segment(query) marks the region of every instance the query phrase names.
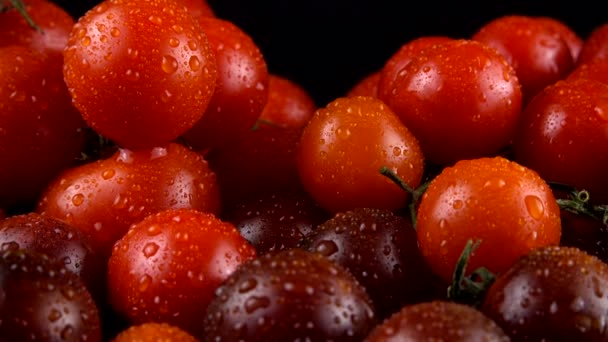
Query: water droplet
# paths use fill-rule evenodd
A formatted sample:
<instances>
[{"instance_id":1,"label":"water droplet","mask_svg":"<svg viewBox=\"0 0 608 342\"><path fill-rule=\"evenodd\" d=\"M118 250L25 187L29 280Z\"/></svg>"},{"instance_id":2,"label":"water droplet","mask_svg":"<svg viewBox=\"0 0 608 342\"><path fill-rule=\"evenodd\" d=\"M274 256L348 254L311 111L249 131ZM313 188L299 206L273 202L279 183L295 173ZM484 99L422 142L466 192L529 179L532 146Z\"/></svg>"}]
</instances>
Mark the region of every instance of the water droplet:
<instances>
[{"instance_id":1,"label":"water droplet","mask_svg":"<svg viewBox=\"0 0 608 342\"><path fill-rule=\"evenodd\" d=\"M174 57L167 55L166 55L162 57L161 65L162 69L162 70L168 74L171 74L177 71L178 67L178 65L177 61Z\"/></svg>"},{"instance_id":2,"label":"water droplet","mask_svg":"<svg viewBox=\"0 0 608 342\"><path fill-rule=\"evenodd\" d=\"M119 149L119 153L116 159L116 161L122 162L125 163L132 163L133 161L133 155L132 151L125 149Z\"/></svg>"},{"instance_id":3,"label":"water droplet","mask_svg":"<svg viewBox=\"0 0 608 342\"><path fill-rule=\"evenodd\" d=\"M108 39L106 35L102 35L100 38L100 41L103 43L107 43Z\"/></svg>"},{"instance_id":4,"label":"water droplet","mask_svg":"<svg viewBox=\"0 0 608 342\"><path fill-rule=\"evenodd\" d=\"M447 220L443 219L442 218L439 222L439 226L441 229L445 229L447 226Z\"/></svg>"},{"instance_id":5,"label":"water droplet","mask_svg":"<svg viewBox=\"0 0 608 342\"><path fill-rule=\"evenodd\" d=\"M71 325L66 325L60 334L62 339L68 341L66 340L70 340L73 335L74 331L74 330Z\"/></svg>"},{"instance_id":6,"label":"water droplet","mask_svg":"<svg viewBox=\"0 0 608 342\"><path fill-rule=\"evenodd\" d=\"M189 65L191 70L195 72L199 70L201 65L200 61L197 56L191 56L189 60Z\"/></svg>"},{"instance_id":7,"label":"water droplet","mask_svg":"<svg viewBox=\"0 0 608 342\"><path fill-rule=\"evenodd\" d=\"M79 194L75 194L72 198L72 203L74 206L78 206L82 205L85 199L85 196L81 193L77 193Z\"/></svg>"},{"instance_id":8,"label":"water droplet","mask_svg":"<svg viewBox=\"0 0 608 342\"><path fill-rule=\"evenodd\" d=\"M159 158L161 158L167 156L168 153L166 148L160 147L156 147L151 150L150 159L153 160Z\"/></svg>"},{"instance_id":9,"label":"water droplet","mask_svg":"<svg viewBox=\"0 0 608 342\"><path fill-rule=\"evenodd\" d=\"M162 23L162 19L160 17L154 16L149 16L148 19L151 22L157 25L161 25Z\"/></svg>"},{"instance_id":10,"label":"water droplet","mask_svg":"<svg viewBox=\"0 0 608 342\"><path fill-rule=\"evenodd\" d=\"M464 205L463 201L461 200L454 200L452 207L457 210L462 208Z\"/></svg>"},{"instance_id":11,"label":"water droplet","mask_svg":"<svg viewBox=\"0 0 608 342\"><path fill-rule=\"evenodd\" d=\"M146 258L149 258L155 255L157 252L159 248L158 244L157 244L153 242L150 242L146 244L143 250L143 253Z\"/></svg>"},{"instance_id":12,"label":"water droplet","mask_svg":"<svg viewBox=\"0 0 608 342\"><path fill-rule=\"evenodd\" d=\"M69 301L73 300L75 298L76 294L75 290L71 287L63 287L65 288L61 288L60 292L62 293L63 297Z\"/></svg>"},{"instance_id":13,"label":"water droplet","mask_svg":"<svg viewBox=\"0 0 608 342\"><path fill-rule=\"evenodd\" d=\"M171 99L172 95L172 94L169 90L165 89L161 94L161 100L166 103L167 102Z\"/></svg>"},{"instance_id":14,"label":"water droplet","mask_svg":"<svg viewBox=\"0 0 608 342\"><path fill-rule=\"evenodd\" d=\"M608 120L608 113L607 113L599 106L595 106L594 108L594 112L604 120Z\"/></svg>"},{"instance_id":15,"label":"water droplet","mask_svg":"<svg viewBox=\"0 0 608 342\"><path fill-rule=\"evenodd\" d=\"M395 157L399 157L400 156L402 151L401 152L401 148L395 146L394 148L393 146L393 154Z\"/></svg>"},{"instance_id":16,"label":"water droplet","mask_svg":"<svg viewBox=\"0 0 608 342\"><path fill-rule=\"evenodd\" d=\"M583 310L585 306L585 304L584 300L580 297L577 296L571 303L570 307L572 311L577 312L579 312Z\"/></svg>"},{"instance_id":17,"label":"water droplet","mask_svg":"<svg viewBox=\"0 0 608 342\"><path fill-rule=\"evenodd\" d=\"M91 43L91 38L88 36L86 36L81 39L81 45L85 47L88 47Z\"/></svg>"},{"instance_id":18,"label":"water droplet","mask_svg":"<svg viewBox=\"0 0 608 342\"><path fill-rule=\"evenodd\" d=\"M113 169L107 169L102 172L102 178L105 180L107 180L111 178L115 175L115 170Z\"/></svg>"},{"instance_id":19,"label":"water droplet","mask_svg":"<svg viewBox=\"0 0 608 342\"><path fill-rule=\"evenodd\" d=\"M552 315L553 314L557 313L558 309L558 305L554 300L550 305L549 311Z\"/></svg>"},{"instance_id":20,"label":"water droplet","mask_svg":"<svg viewBox=\"0 0 608 342\"><path fill-rule=\"evenodd\" d=\"M131 81L138 81L140 77L140 73L138 71L134 71L130 69L128 69L125 73L126 78Z\"/></svg>"},{"instance_id":21,"label":"water droplet","mask_svg":"<svg viewBox=\"0 0 608 342\"><path fill-rule=\"evenodd\" d=\"M339 249L335 242L330 240L322 240L316 247L316 252L317 252L327 257L331 256L332 255L338 251Z\"/></svg>"},{"instance_id":22,"label":"water droplet","mask_svg":"<svg viewBox=\"0 0 608 342\"><path fill-rule=\"evenodd\" d=\"M175 33L179 34L183 33L184 30L182 26L178 25L173 25L172 28Z\"/></svg>"},{"instance_id":23,"label":"water droplet","mask_svg":"<svg viewBox=\"0 0 608 342\"><path fill-rule=\"evenodd\" d=\"M93 226L96 232L97 231L101 231L101 230L103 226L101 222L95 222Z\"/></svg>"},{"instance_id":24,"label":"water droplet","mask_svg":"<svg viewBox=\"0 0 608 342\"><path fill-rule=\"evenodd\" d=\"M187 44L189 48L193 51L196 51L198 49L198 45L195 41L189 40Z\"/></svg>"},{"instance_id":25,"label":"water droplet","mask_svg":"<svg viewBox=\"0 0 608 342\"><path fill-rule=\"evenodd\" d=\"M544 205L541 199L538 197L534 195L529 195L525 197L524 201L528 212L534 219L538 220L542 218L544 214Z\"/></svg>"},{"instance_id":26,"label":"water droplet","mask_svg":"<svg viewBox=\"0 0 608 342\"><path fill-rule=\"evenodd\" d=\"M256 279L252 278L249 278L244 281L239 285L239 289L238 289L240 293L244 293L248 292L252 290L256 287L258 283Z\"/></svg>"},{"instance_id":27,"label":"water droplet","mask_svg":"<svg viewBox=\"0 0 608 342\"><path fill-rule=\"evenodd\" d=\"M48 316L48 320L53 323L54 322L58 321L62 317L62 313L58 310L56 309L52 309Z\"/></svg>"},{"instance_id":28,"label":"water droplet","mask_svg":"<svg viewBox=\"0 0 608 342\"><path fill-rule=\"evenodd\" d=\"M170 46L174 48L179 46L180 41L176 38L172 37L173 38L170 38L168 42Z\"/></svg>"},{"instance_id":29,"label":"water droplet","mask_svg":"<svg viewBox=\"0 0 608 342\"><path fill-rule=\"evenodd\" d=\"M266 308L270 306L270 302L269 298L265 297L251 296L246 300L244 305L246 312L250 314L257 310Z\"/></svg>"},{"instance_id":30,"label":"water droplet","mask_svg":"<svg viewBox=\"0 0 608 342\"><path fill-rule=\"evenodd\" d=\"M117 37L119 36L121 32L119 31L121 30L116 27L113 27L110 31L111 36L116 38Z\"/></svg>"},{"instance_id":31,"label":"water droplet","mask_svg":"<svg viewBox=\"0 0 608 342\"><path fill-rule=\"evenodd\" d=\"M152 280L151 276L145 274L139 279L138 290L141 292L145 292L148 288L152 281Z\"/></svg>"},{"instance_id":32,"label":"water droplet","mask_svg":"<svg viewBox=\"0 0 608 342\"><path fill-rule=\"evenodd\" d=\"M150 236L155 236L161 233L161 227L158 225L150 225L147 230L147 234Z\"/></svg>"}]
</instances>

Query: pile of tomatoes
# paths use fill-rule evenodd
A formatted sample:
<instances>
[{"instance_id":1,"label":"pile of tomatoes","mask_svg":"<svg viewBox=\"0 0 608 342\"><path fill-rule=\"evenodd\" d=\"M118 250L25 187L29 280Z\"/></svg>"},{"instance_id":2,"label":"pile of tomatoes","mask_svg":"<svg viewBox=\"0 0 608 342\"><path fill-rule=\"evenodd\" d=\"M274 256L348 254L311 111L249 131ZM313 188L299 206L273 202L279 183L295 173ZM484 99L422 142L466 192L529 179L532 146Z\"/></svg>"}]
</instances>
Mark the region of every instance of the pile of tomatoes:
<instances>
[{"instance_id":1,"label":"pile of tomatoes","mask_svg":"<svg viewBox=\"0 0 608 342\"><path fill-rule=\"evenodd\" d=\"M291 80L269 72L263 53L248 34L232 22L217 17L203 0L104 0L76 20L49 0L0 1L0 341L338 341L469 340L608 341L608 65L608 23L583 39L563 23L549 17L507 16L490 21L470 37L426 36L407 42L387 60L384 67L354 85L348 93L319 108L304 88Z\"/></svg>"}]
</instances>

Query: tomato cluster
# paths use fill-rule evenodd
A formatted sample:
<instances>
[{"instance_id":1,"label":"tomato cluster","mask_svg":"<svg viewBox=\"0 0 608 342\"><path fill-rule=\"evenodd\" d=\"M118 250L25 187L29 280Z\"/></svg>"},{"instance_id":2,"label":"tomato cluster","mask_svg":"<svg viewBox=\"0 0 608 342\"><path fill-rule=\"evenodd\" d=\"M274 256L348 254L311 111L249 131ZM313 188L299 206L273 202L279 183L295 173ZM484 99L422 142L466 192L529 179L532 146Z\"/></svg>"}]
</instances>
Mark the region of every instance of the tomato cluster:
<instances>
[{"instance_id":1,"label":"tomato cluster","mask_svg":"<svg viewBox=\"0 0 608 342\"><path fill-rule=\"evenodd\" d=\"M404 43L381 68L321 108L300 84L275 73L252 37L233 22L220 18L204 0L104 0L76 20L48 0L0 1L0 341L38 340L43 341L261 341L544 340L608 340L608 131L608 26L600 26L585 39L555 18L514 15L495 18L469 37L423 36Z\"/></svg>"}]
</instances>

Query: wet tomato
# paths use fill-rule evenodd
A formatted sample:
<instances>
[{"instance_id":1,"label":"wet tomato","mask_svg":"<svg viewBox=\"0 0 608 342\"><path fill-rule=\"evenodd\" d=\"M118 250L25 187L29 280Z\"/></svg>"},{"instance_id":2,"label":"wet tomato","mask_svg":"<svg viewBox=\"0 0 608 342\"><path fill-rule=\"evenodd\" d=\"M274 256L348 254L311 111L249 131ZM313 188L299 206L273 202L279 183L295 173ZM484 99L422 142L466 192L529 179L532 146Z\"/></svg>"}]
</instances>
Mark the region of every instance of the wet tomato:
<instances>
[{"instance_id":1,"label":"wet tomato","mask_svg":"<svg viewBox=\"0 0 608 342\"><path fill-rule=\"evenodd\" d=\"M189 209L163 211L148 217L132 226L127 234L116 243L108 264L108 283L110 302L115 309L134 323L155 322L164 322L172 324L200 337L203 327L204 313L216 289L239 265L255 256L255 250L238 232L233 225L222 221L211 214Z\"/></svg>"},{"instance_id":2,"label":"wet tomato","mask_svg":"<svg viewBox=\"0 0 608 342\"><path fill-rule=\"evenodd\" d=\"M269 253L242 265L219 287L213 300L209 306L204 324L205 330L205 341L229 340L290 341L298 340L307 341L358 341L367 335L376 322L371 302L365 291L348 271L320 255L295 249L274 253Z\"/></svg>"},{"instance_id":3,"label":"wet tomato","mask_svg":"<svg viewBox=\"0 0 608 342\"><path fill-rule=\"evenodd\" d=\"M571 81L579 79L589 79L598 81L603 83L608 84L608 59L598 59L588 63L581 64L574 69L569 75L566 80Z\"/></svg>"},{"instance_id":4,"label":"wet tomato","mask_svg":"<svg viewBox=\"0 0 608 342\"><path fill-rule=\"evenodd\" d=\"M114 243L126 233L130 225L139 221L149 215L166 209L189 208L219 214L219 193L214 174L200 155L180 145L172 143L164 147L134 151L121 149L110 158L83 165L66 171L62 174L49 186L38 205L37 212L66 221L92 237L93 250L108 258Z\"/></svg>"},{"instance_id":5,"label":"wet tomato","mask_svg":"<svg viewBox=\"0 0 608 342\"><path fill-rule=\"evenodd\" d=\"M44 187L65 168L74 165L85 145L84 135L82 130L86 125L77 111L71 104L69 94L64 83L60 67L50 62L46 56L23 46L0 47L0 165L0 207L24 206L28 207L37 199Z\"/></svg>"},{"instance_id":6,"label":"wet tomato","mask_svg":"<svg viewBox=\"0 0 608 342\"><path fill-rule=\"evenodd\" d=\"M511 15L497 18L485 24L473 35L472 39L483 43L501 53L514 68L522 88L524 103L529 101L545 87L565 78L574 67L574 62L568 44L558 30L547 24L545 20L534 17L515 15Z\"/></svg>"},{"instance_id":7,"label":"wet tomato","mask_svg":"<svg viewBox=\"0 0 608 342\"><path fill-rule=\"evenodd\" d=\"M605 314L608 310L608 301L605 296L608 285L608 265L593 257L575 248L563 247L548 247L537 249L519 260L490 287L481 310L491 318L515 341L605 341L608 337Z\"/></svg>"},{"instance_id":8,"label":"wet tomato","mask_svg":"<svg viewBox=\"0 0 608 342\"><path fill-rule=\"evenodd\" d=\"M584 63L588 63L592 62L596 60L608 59L608 22L595 28L589 35L584 42L580 55L579 60L580 64Z\"/></svg>"},{"instance_id":9,"label":"wet tomato","mask_svg":"<svg viewBox=\"0 0 608 342\"><path fill-rule=\"evenodd\" d=\"M268 86L268 100L261 114L260 119L282 127L301 128L305 126L316 110L316 105L313 99L303 87L294 81L274 74L270 74Z\"/></svg>"},{"instance_id":10,"label":"wet tomato","mask_svg":"<svg viewBox=\"0 0 608 342\"><path fill-rule=\"evenodd\" d=\"M608 85L596 81L582 79L571 82L560 82L548 87L530 102L522 114L521 119L513 145L513 150L516 161L536 171L547 181L567 184L581 190L585 189L590 192L592 201L599 203L608 202L608 145Z\"/></svg>"},{"instance_id":11,"label":"wet tomato","mask_svg":"<svg viewBox=\"0 0 608 342\"><path fill-rule=\"evenodd\" d=\"M300 141L297 160L300 179L306 191L325 209L336 212L363 207L370 207L393 210L405 207L408 194L379 173L379 169L385 166L397 173L411 188L419 186L423 171L423 156L417 140L390 109L380 100L369 97L338 98L324 108L317 111L304 130Z\"/></svg>"},{"instance_id":12,"label":"wet tomato","mask_svg":"<svg viewBox=\"0 0 608 342\"><path fill-rule=\"evenodd\" d=\"M202 118L184 135L184 139L196 149L201 150L209 148L223 146L234 140L239 139L241 135L251 129L261 114L268 98L268 71L263 55L250 36L230 21L209 17L200 19L202 28L207 36L216 58L218 71L217 85L210 102Z\"/></svg>"},{"instance_id":13,"label":"wet tomato","mask_svg":"<svg viewBox=\"0 0 608 342\"><path fill-rule=\"evenodd\" d=\"M348 97L363 96L378 98L378 86L380 78L380 72L376 71L371 73L367 75L354 85L346 94Z\"/></svg>"},{"instance_id":14,"label":"wet tomato","mask_svg":"<svg viewBox=\"0 0 608 342\"><path fill-rule=\"evenodd\" d=\"M508 145L515 131L516 124L521 108L521 95L520 85L513 69L497 51L478 42L467 40L456 40L441 44L437 44L423 50L406 65L397 75L392 88L384 99L387 104L419 140L425 158L432 163L440 165L449 165L459 160L490 156Z\"/></svg>"},{"instance_id":15,"label":"wet tomato","mask_svg":"<svg viewBox=\"0 0 608 342\"><path fill-rule=\"evenodd\" d=\"M423 196L418 210L417 233L420 249L434 271L446 281L450 282L457 261L468 240L481 240L479 248L473 252L469 264L471 270L483 266L495 273L505 272L517 259L535 248L550 245L559 245L561 232L559 207L548 185L537 173L518 164L500 157L459 161L454 166L445 168L432 182Z\"/></svg>"},{"instance_id":16,"label":"wet tomato","mask_svg":"<svg viewBox=\"0 0 608 342\"><path fill-rule=\"evenodd\" d=\"M99 313L90 295L80 277L66 269L64 263L51 260L43 254L34 254L21 251L13 251L9 250L0 256L0 322L0 341L82 341L101 342Z\"/></svg>"},{"instance_id":17,"label":"wet tomato","mask_svg":"<svg viewBox=\"0 0 608 342\"><path fill-rule=\"evenodd\" d=\"M114 342L161 342L165 341L176 342L198 342L198 340L183 330L165 323L144 323L144 324L132 326L122 332L111 341Z\"/></svg>"},{"instance_id":18,"label":"wet tomato","mask_svg":"<svg viewBox=\"0 0 608 342\"><path fill-rule=\"evenodd\" d=\"M582 38L570 27L563 22L555 18L549 17L537 17L537 19L547 26L557 32L566 43L570 51L573 60L576 65L584 42Z\"/></svg>"},{"instance_id":19,"label":"wet tomato","mask_svg":"<svg viewBox=\"0 0 608 342\"><path fill-rule=\"evenodd\" d=\"M184 7L171 0L107 0L97 5L78 20L71 33L64 55L64 74L73 102L89 125L104 136L127 148L148 148L165 144L178 137L193 126L201 117L207 107L216 84L217 69L214 55L200 26Z\"/></svg>"},{"instance_id":20,"label":"wet tomato","mask_svg":"<svg viewBox=\"0 0 608 342\"><path fill-rule=\"evenodd\" d=\"M365 340L367 342L428 341L451 341L455 342L476 341L482 341L509 342L509 338L498 325L475 308L462 304L450 302L434 301L407 306L375 328Z\"/></svg>"}]
</instances>

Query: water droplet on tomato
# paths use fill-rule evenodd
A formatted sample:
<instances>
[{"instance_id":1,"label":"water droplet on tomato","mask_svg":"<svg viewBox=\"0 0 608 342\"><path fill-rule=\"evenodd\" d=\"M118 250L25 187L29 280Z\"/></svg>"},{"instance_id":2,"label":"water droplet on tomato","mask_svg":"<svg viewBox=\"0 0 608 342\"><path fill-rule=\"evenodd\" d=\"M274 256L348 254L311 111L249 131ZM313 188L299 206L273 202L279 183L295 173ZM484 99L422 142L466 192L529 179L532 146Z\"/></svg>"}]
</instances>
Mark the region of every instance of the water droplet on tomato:
<instances>
[{"instance_id":1,"label":"water droplet on tomato","mask_svg":"<svg viewBox=\"0 0 608 342\"><path fill-rule=\"evenodd\" d=\"M176 38L172 37L173 38L170 38L168 42L171 47L175 48L179 46L180 41Z\"/></svg>"},{"instance_id":2,"label":"water droplet on tomato","mask_svg":"<svg viewBox=\"0 0 608 342\"><path fill-rule=\"evenodd\" d=\"M153 160L159 158L166 157L168 152L167 152L166 148L160 147L156 147L152 149L150 155L150 159Z\"/></svg>"},{"instance_id":3,"label":"water droplet on tomato","mask_svg":"<svg viewBox=\"0 0 608 342\"><path fill-rule=\"evenodd\" d=\"M126 76L128 80L133 81L138 81L140 77L140 73L138 71L134 71L130 69L129 69L125 72L125 76Z\"/></svg>"},{"instance_id":4,"label":"water droplet on tomato","mask_svg":"<svg viewBox=\"0 0 608 342\"><path fill-rule=\"evenodd\" d=\"M395 157L399 157L401 155L402 151L400 147L395 146L394 148L393 146L393 154Z\"/></svg>"},{"instance_id":5,"label":"water droplet on tomato","mask_svg":"<svg viewBox=\"0 0 608 342\"><path fill-rule=\"evenodd\" d=\"M75 194L72 198L72 203L74 206L78 206L82 205L85 199L85 196L81 193L77 193L79 194Z\"/></svg>"},{"instance_id":6,"label":"water droplet on tomato","mask_svg":"<svg viewBox=\"0 0 608 342\"><path fill-rule=\"evenodd\" d=\"M158 25L162 25L162 19L160 17L154 16L150 16L149 15L148 20L154 24Z\"/></svg>"},{"instance_id":7,"label":"water droplet on tomato","mask_svg":"<svg viewBox=\"0 0 608 342\"><path fill-rule=\"evenodd\" d=\"M189 48L193 51L196 51L198 49L198 45L195 41L191 40L189 40L187 44Z\"/></svg>"},{"instance_id":8,"label":"water droplet on tomato","mask_svg":"<svg viewBox=\"0 0 608 342\"><path fill-rule=\"evenodd\" d=\"M161 227L158 225L152 225L147 228L147 234L150 236L155 236L161 233Z\"/></svg>"},{"instance_id":9,"label":"water droplet on tomato","mask_svg":"<svg viewBox=\"0 0 608 342\"><path fill-rule=\"evenodd\" d=\"M173 24L172 29L175 33L179 34L183 33L184 30L182 26L178 25L174 25Z\"/></svg>"},{"instance_id":10,"label":"water droplet on tomato","mask_svg":"<svg viewBox=\"0 0 608 342\"><path fill-rule=\"evenodd\" d=\"M62 339L68 341L66 340L70 340L73 335L74 331L74 330L71 325L66 325L60 334Z\"/></svg>"},{"instance_id":11,"label":"water droplet on tomato","mask_svg":"<svg viewBox=\"0 0 608 342\"><path fill-rule=\"evenodd\" d=\"M143 250L143 253L146 258L149 258L155 255L157 252L159 248L158 244L157 244L153 242L150 242L146 244Z\"/></svg>"},{"instance_id":12,"label":"water droplet on tomato","mask_svg":"<svg viewBox=\"0 0 608 342\"><path fill-rule=\"evenodd\" d=\"M118 156L116 157L116 161L126 163L132 163L133 161L133 155L132 151L125 149L120 149L119 152Z\"/></svg>"},{"instance_id":13,"label":"water droplet on tomato","mask_svg":"<svg viewBox=\"0 0 608 342\"><path fill-rule=\"evenodd\" d=\"M107 169L102 172L102 178L105 180L111 179L115 174L115 170L113 169Z\"/></svg>"},{"instance_id":14,"label":"water droplet on tomato","mask_svg":"<svg viewBox=\"0 0 608 342\"><path fill-rule=\"evenodd\" d=\"M538 220L542 218L544 214L544 205L541 199L538 197L534 195L527 195L524 200L526 208L528 212L534 219Z\"/></svg>"},{"instance_id":15,"label":"water droplet on tomato","mask_svg":"<svg viewBox=\"0 0 608 342\"><path fill-rule=\"evenodd\" d=\"M571 303L570 307L572 311L577 312L578 312L582 311L585 307L585 303L582 297L577 296Z\"/></svg>"},{"instance_id":16,"label":"water droplet on tomato","mask_svg":"<svg viewBox=\"0 0 608 342\"><path fill-rule=\"evenodd\" d=\"M91 43L91 38L88 36L86 36L81 39L81 45L85 47L88 47Z\"/></svg>"},{"instance_id":17,"label":"water droplet on tomato","mask_svg":"<svg viewBox=\"0 0 608 342\"><path fill-rule=\"evenodd\" d=\"M439 222L439 226L441 229L445 229L447 226L447 220L443 219L442 218Z\"/></svg>"},{"instance_id":18,"label":"water droplet on tomato","mask_svg":"<svg viewBox=\"0 0 608 342\"><path fill-rule=\"evenodd\" d=\"M552 314L558 313L557 312L559 308L558 309L558 305L554 300L550 305L549 312Z\"/></svg>"},{"instance_id":19,"label":"water droplet on tomato","mask_svg":"<svg viewBox=\"0 0 608 342\"><path fill-rule=\"evenodd\" d=\"M152 281L152 279L148 274L144 274L139 280L138 289L140 292L145 292L148 288Z\"/></svg>"},{"instance_id":20,"label":"water droplet on tomato","mask_svg":"<svg viewBox=\"0 0 608 342\"><path fill-rule=\"evenodd\" d=\"M64 298L70 301L74 299L76 295L76 293L74 289L70 287L64 287L66 288L62 288L60 291Z\"/></svg>"},{"instance_id":21,"label":"water droplet on tomato","mask_svg":"<svg viewBox=\"0 0 608 342\"><path fill-rule=\"evenodd\" d=\"M106 61L110 61L112 57L112 52L108 52L105 56L104 54L104 58Z\"/></svg>"},{"instance_id":22,"label":"water droplet on tomato","mask_svg":"<svg viewBox=\"0 0 608 342\"><path fill-rule=\"evenodd\" d=\"M331 256L332 255L338 251L339 249L335 242L330 240L323 240L318 244L315 251L327 257Z\"/></svg>"},{"instance_id":23,"label":"water droplet on tomato","mask_svg":"<svg viewBox=\"0 0 608 342\"><path fill-rule=\"evenodd\" d=\"M62 314L59 310L55 309L52 309L48 316L48 318L49 322L53 323L57 321L62 318Z\"/></svg>"},{"instance_id":24,"label":"water droplet on tomato","mask_svg":"<svg viewBox=\"0 0 608 342\"><path fill-rule=\"evenodd\" d=\"M121 32L119 28L115 27L113 27L110 31L111 36L116 38L117 37L119 36Z\"/></svg>"},{"instance_id":25,"label":"water droplet on tomato","mask_svg":"<svg viewBox=\"0 0 608 342\"><path fill-rule=\"evenodd\" d=\"M239 289L238 289L240 293L245 293L250 291L256 288L258 283L256 279L252 278L248 278L250 279L247 279L240 284Z\"/></svg>"},{"instance_id":26,"label":"water droplet on tomato","mask_svg":"<svg viewBox=\"0 0 608 342\"><path fill-rule=\"evenodd\" d=\"M607 113L599 106L595 106L594 108L594 112L602 119L604 120L608 120L608 113Z\"/></svg>"},{"instance_id":27,"label":"water droplet on tomato","mask_svg":"<svg viewBox=\"0 0 608 342\"><path fill-rule=\"evenodd\" d=\"M464 204L462 200L454 200L452 207L457 210L462 208Z\"/></svg>"},{"instance_id":28,"label":"water droplet on tomato","mask_svg":"<svg viewBox=\"0 0 608 342\"><path fill-rule=\"evenodd\" d=\"M178 67L178 65L177 61L174 57L167 55L166 55L162 57L161 66L163 71L168 74L171 74L177 71Z\"/></svg>"},{"instance_id":29,"label":"water droplet on tomato","mask_svg":"<svg viewBox=\"0 0 608 342\"><path fill-rule=\"evenodd\" d=\"M191 70L195 72L199 70L201 65L200 61L197 56L191 56L189 60L189 65Z\"/></svg>"},{"instance_id":30,"label":"water droplet on tomato","mask_svg":"<svg viewBox=\"0 0 608 342\"><path fill-rule=\"evenodd\" d=\"M101 230L103 226L101 222L95 222L93 226L96 232L97 231L101 231Z\"/></svg>"}]
</instances>

